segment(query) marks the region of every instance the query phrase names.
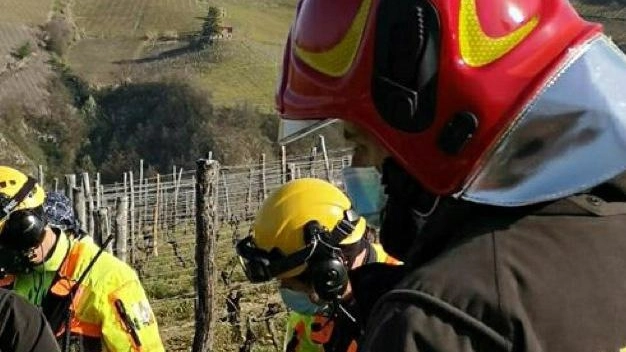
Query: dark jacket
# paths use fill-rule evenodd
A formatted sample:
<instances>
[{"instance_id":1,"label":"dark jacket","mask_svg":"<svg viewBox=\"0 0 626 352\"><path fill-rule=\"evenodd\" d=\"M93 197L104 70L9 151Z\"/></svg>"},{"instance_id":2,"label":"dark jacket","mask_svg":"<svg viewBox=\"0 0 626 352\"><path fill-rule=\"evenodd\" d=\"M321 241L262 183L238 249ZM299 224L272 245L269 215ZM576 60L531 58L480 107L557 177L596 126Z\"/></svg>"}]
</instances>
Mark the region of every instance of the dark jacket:
<instances>
[{"instance_id":1,"label":"dark jacket","mask_svg":"<svg viewBox=\"0 0 626 352\"><path fill-rule=\"evenodd\" d=\"M482 351L584 352L621 351L626 350L626 205L623 198L607 202L593 195L580 195L542 206L514 210L498 208L476 213L461 223L454 224L456 230L448 234L440 251L410 271L390 292L384 293L369 313L365 340L361 345L361 351L451 352ZM359 303L363 307L369 307L374 299L365 293L371 285L366 275L360 273L361 279L351 277ZM391 272L382 277L393 277Z\"/></svg>"},{"instance_id":2,"label":"dark jacket","mask_svg":"<svg viewBox=\"0 0 626 352\"><path fill-rule=\"evenodd\" d=\"M4 289L0 289L0 351L5 352L55 352L60 350L52 333L43 315L36 307L14 293Z\"/></svg>"}]
</instances>

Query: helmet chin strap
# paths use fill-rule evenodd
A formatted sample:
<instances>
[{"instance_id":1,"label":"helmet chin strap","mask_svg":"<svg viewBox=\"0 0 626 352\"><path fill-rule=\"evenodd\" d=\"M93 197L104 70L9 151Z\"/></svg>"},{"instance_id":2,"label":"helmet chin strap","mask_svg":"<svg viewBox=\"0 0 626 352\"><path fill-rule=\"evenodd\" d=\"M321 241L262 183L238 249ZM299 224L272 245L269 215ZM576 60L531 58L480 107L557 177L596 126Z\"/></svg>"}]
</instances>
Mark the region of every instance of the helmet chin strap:
<instances>
[{"instance_id":1,"label":"helmet chin strap","mask_svg":"<svg viewBox=\"0 0 626 352\"><path fill-rule=\"evenodd\" d=\"M386 158L383 164L383 173L382 182L388 197L387 202L383 210L380 237L381 242L386 251L393 256L405 262L411 262L415 253L422 247L422 231L431 216L436 212L440 205L440 197L431 194L424 189L401 167L391 158Z\"/></svg>"},{"instance_id":2,"label":"helmet chin strap","mask_svg":"<svg viewBox=\"0 0 626 352\"><path fill-rule=\"evenodd\" d=\"M6 220L20 203L22 202L35 186L37 181L33 177L28 177L26 182L22 186L16 193L13 197L10 198L6 204L2 204L1 215L1 220Z\"/></svg>"},{"instance_id":3,"label":"helmet chin strap","mask_svg":"<svg viewBox=\"0 0 626 352\"><path fill-rule=\"evenodd\" d=\"M357 322L356 318L347 311L339 299L336 299L332 302L330 302L331 309L329 314L329 318L332 318L327 320L321 328L323 329L326 325L330 323L333 317L337 317L340 313L344 314L348 319L355 323Z\"/></svg>"},{"instance_id":4,"label":"helmet chin strap","mask_svg":"<svg viewBox=\"0 0 626 352\"><path fill-rule=\"evenodd\" d=\"M431 216L435 211L436 210L439 203L441 197L440 196L436 196L434 200L430 209L425 212L421 212L420 210L416 209L412 209L417 215L423 218L427 218Z\"/></svg>"},{"instance_id":5,"label":"helmet chin strap","mask_svg":"<svg viewBox=\"0 0 626 352\"><path fill-rule=\"evenodd\" d=\"M383 161L382 182L385 187L385 192L388 196L400 201L408 206L418 215L422 217L427 217L433 215L439 204L440 196L430 193L425 189L410 175L389 156Z\"/></svg>"}]
</instances>

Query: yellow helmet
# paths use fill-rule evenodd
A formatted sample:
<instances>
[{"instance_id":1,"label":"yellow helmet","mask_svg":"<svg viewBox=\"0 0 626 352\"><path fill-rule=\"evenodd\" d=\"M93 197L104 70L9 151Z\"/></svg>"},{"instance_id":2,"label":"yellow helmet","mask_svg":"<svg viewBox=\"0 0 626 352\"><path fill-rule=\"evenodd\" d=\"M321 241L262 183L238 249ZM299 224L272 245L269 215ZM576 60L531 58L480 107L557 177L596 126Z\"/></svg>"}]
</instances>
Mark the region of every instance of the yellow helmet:
<instances>
[{"instance_id":1,"label":"yellow helmet","mask_svg":"<svg viewBox=\"0 0 626 352\"><path fill-rule=\"evenodd\" d=\"M42 206L45 199L45 193L43 189L34 179L15 169L5 166L0 166L0 233L2 233L11 213L21 210L30 209L34 209Z\"/></svg>"},{"instance_id":2,"label":"yellow helmet","mask_svg":"<svg viewBox=\"0 0 626 352\"><path fill-rule=\"evenodd\" d=\"M333 185L321 179L305 178L291 181L274 191L264 203L258 212L253 227L254 244L259 249L269 252L279 250L286 256L296 253L307 246L304 228L306 224L312 221L317 221L321 226L329 231L333 230L345 217L346 212L351 209L351 203L347 196L339 189ZM360 217L354 223L354 229L341 240L340 245L347 245L359 241L365 233L366 225L364 218ZM306 266L302 265L277 276L281 278L293 277L303 272Z\"/></svg>"}]
</instances>

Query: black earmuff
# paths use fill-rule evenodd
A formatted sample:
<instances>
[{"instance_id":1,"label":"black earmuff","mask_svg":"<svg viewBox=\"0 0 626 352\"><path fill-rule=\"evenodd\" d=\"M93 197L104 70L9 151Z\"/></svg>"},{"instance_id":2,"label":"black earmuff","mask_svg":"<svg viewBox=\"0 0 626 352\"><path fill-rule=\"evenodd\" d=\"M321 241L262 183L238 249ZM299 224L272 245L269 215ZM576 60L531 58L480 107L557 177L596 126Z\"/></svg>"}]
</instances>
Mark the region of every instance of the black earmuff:
<instances>
[{"instance_id":1,"label":"black earmuff","mask_svg":"<svg viewBox=\"0 0 626 352\"><path fill-rule=\"evenodd\" d=\"M318 241L317 245L312 257L308 261L308 268L313 287L316 293L322 300L329 301L333 301L339 299L346 289L348 282L348 271L345 265L340 249L336 247L337 243L327 243L324 239L330 239L330 234L318 221L311 221L304 226L305 241L309 244Z\"/></svg>"},{"instance_id":2,"label":"black earmuff","mask_svg":"<svg viewBox=\"0 0 626 352\"><path fill-rule=\"evenodd\" d=\"M38 207L33 209L18 210L11 213L6 223L0 236L0 244L5 247L15 250L27 250L39 246L44 238L46 222L42 207Z\"/></svg>"},{"instance_id":3,"label":"black earmuff","mask_svg":"<svg viewBox=\"0 0 626 352\"><path fill-rule=\"evenodd\" d=\"M348 281L348 274L347 269L341 257L333 256L318 259L313 258L311 262L311 274L313 287L317 295L324 301L333 301L341 298L347 287Z\"/></svg>"},{"instance_id":4,"label":"black earmuff","mask_svg":"<svg viewBox=\"0 0 626 352\"><path fill-rule=\"evenodd\" d=\"M436 9L426 0L381 0L378 6L374 66L372 89L373 101L380 115L390 126L405 132L419 132L429 127L434 120L435 112L439 50L439 37L440 27Z\"/></svg>"}]
</instances>

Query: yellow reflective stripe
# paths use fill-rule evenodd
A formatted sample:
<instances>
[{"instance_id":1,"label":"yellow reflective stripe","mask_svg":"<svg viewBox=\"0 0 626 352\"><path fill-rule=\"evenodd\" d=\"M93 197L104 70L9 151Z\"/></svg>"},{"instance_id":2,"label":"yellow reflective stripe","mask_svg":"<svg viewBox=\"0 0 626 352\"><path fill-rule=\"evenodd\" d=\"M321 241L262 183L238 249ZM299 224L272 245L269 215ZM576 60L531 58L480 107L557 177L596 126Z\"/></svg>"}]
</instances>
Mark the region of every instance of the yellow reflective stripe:
<instances>
[{"instance_id":1,"label":"yellow reflective stripe","mask_svg":"<svg viewBox=\"0 0 626 352\"><path fill-rule=\"evenodd\" d=\"M525 24L521 27L503 36L497 37L491 37L484 32L479 19L476 6L476 0L461 0L460 4L459 25L459 36L461 56L468 65L474 67L479 67L487 65L498 59L513 49L532 32L539 22L538 16L534 16Z\"/></svg>"},{"instance_id":2,"label":"yellow reflective stripe","mask_svg":"<svg viewBox=\"0 0 626 352\"><path fill-rule=\"evenodd\" d=\"M370 11L372 0L364 0L361 4L352 22L350 27L340 42L330 49L323 52L312 52L300 47L294 42L294 52L297 57L316 70L332 77L342 77L351 67L357 54L367 23L367 18Z\"/></svg>"}]
</instances>

